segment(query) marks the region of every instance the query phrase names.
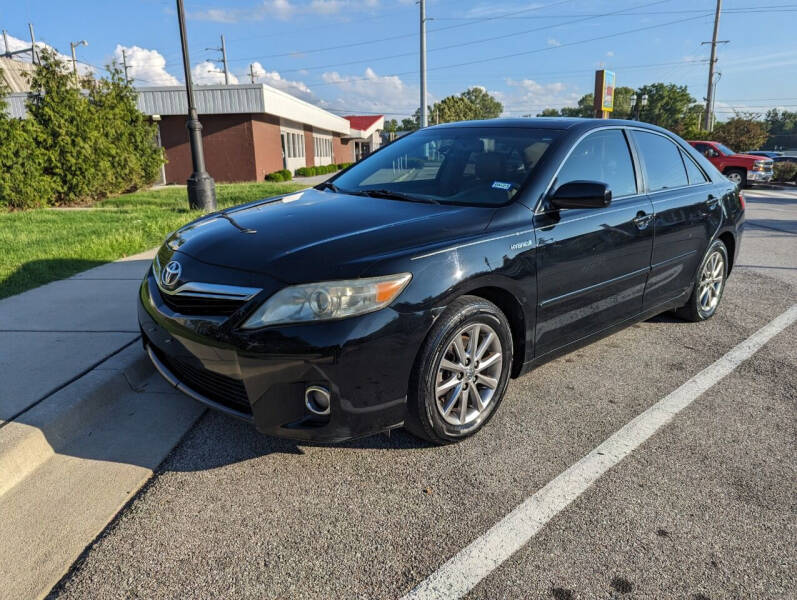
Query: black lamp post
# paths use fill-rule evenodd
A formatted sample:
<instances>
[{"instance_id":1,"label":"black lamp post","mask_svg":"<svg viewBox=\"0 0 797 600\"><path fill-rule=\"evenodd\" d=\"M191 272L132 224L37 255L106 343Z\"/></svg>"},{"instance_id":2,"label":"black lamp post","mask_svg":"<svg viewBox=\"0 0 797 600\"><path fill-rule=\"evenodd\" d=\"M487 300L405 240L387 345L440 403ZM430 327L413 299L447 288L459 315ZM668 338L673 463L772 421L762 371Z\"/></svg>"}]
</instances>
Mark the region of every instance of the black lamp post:
<instances>
[{"instance_id":1,"label":"black lamp post","mask_svg":"<svg viewBox=\"0 0 797 600\"><path fill-rule=\"evenodd\" d=\"M202 142L202 127L199 121L195 105L191 75L183 5L182 0L177 0L177 8L182 48L188 105L188 111L187 126L192 157L193 171L187 181L187 188L190 209L200 209L207 212L216 210L216 203L215 182L206 170Z\"/></svg>"}]
</instances>

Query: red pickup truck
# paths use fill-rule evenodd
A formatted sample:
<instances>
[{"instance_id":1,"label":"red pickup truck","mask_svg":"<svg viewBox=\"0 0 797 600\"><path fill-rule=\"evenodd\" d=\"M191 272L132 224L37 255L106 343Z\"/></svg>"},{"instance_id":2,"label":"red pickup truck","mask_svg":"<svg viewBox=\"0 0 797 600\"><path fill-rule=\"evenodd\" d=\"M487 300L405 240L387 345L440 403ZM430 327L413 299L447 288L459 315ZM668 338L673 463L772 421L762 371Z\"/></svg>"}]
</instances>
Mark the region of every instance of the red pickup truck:
<instances>
[{"instance_id":1,"label":"red pickup truck","mask_svg":"<svg viewBox=\"0 0 797 600\"><path fill-rule=\"evenodd\" d=\"M720 143L711 141L689 141L689 143L701 153L721 172L732 181L742 187L746 187L755 182L770 182L773 176L773 160L760 156L737 153Z\"/></svg>"}]
</instances>

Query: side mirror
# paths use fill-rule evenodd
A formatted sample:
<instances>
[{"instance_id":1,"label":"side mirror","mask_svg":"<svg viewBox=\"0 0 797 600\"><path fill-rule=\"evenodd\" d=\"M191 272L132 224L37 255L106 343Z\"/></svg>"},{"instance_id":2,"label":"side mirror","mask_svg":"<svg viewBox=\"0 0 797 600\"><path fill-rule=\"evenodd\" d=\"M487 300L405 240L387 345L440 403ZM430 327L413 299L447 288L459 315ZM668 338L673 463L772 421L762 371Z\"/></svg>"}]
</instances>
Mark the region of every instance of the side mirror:
<instances>
[{"instance_id":1,"label":"side mirror","mask_svg":"<svg viewBox=\"0 0 797 600\"><path fill-rule=\"evenodd\" d=\"M593 208L603 208L609 206L612 197L612 193L607 184L601 182L591 181L571 181L560 186L555 192L550 200L553 207L560 209Z\"/></svg>"}]
</instances>

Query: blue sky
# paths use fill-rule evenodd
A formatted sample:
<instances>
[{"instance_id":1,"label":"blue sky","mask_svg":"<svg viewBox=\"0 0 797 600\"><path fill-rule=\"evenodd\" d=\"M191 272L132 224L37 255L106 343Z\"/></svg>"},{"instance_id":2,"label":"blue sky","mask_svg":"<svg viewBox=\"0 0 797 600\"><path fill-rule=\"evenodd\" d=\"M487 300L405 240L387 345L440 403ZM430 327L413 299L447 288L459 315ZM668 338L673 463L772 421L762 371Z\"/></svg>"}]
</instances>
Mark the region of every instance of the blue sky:
<instances>
[{"instance_id":1,"label":"blue sky","mask_svg":"<svg viewBox=\"0 0 797 600\"><path fill-rule=\"evenodd\" d=\"M592 89L593 70L601 65L617 71L617 84L634 87L656 81L686 84L697 100L705 96L708 48L700 43L711 38L714 0L592 0L542 0L536 3L496 0L428 0L428 83L431 102L475 85L483 86L505 104L505 115L535 114L546 106L573 105L578 98ZM205 48L219 46L219 34L226 35L231 70L239 82L249 81L250 64L258 79L339 113L379 113L400 119L418 107L418 5L412 0L185 0L192 65L196 83L219 81L217 52ZM34 22L38 38L68 55L70 41L86 39L90 45L78 48L79 59L100 67L126 49L137 85L175 83L183 80L175 2L169 0L40 2L17 0L0 12L0 24L12 37L9 47L27 38L27 22ZM758 3L724 0L719 37L730 42L719 47L718 117L728 117L734 108L763 112L773 105L797 111L797 0L762 0Z\"/></svg>"}]
</instances>

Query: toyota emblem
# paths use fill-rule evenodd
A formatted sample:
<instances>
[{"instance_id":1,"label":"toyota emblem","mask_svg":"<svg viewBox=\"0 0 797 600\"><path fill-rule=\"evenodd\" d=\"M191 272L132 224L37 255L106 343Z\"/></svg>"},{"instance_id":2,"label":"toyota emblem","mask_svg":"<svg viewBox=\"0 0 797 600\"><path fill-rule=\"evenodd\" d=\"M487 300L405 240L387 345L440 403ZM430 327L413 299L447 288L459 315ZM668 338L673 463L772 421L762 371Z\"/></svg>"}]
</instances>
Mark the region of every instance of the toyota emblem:
<instances>
[{"instance_id":1,"label":"toyota emblem","mask_svg":"<svg viewBox=\"0 0 797 600\"><path fill-rule=\"evenodd\" d=\"M176 261L170 261L163 270L161 274L161 281L162 285L169 288L175 285L179 281L182 270L181 264Z\"/></svg>"}]
</instances>

